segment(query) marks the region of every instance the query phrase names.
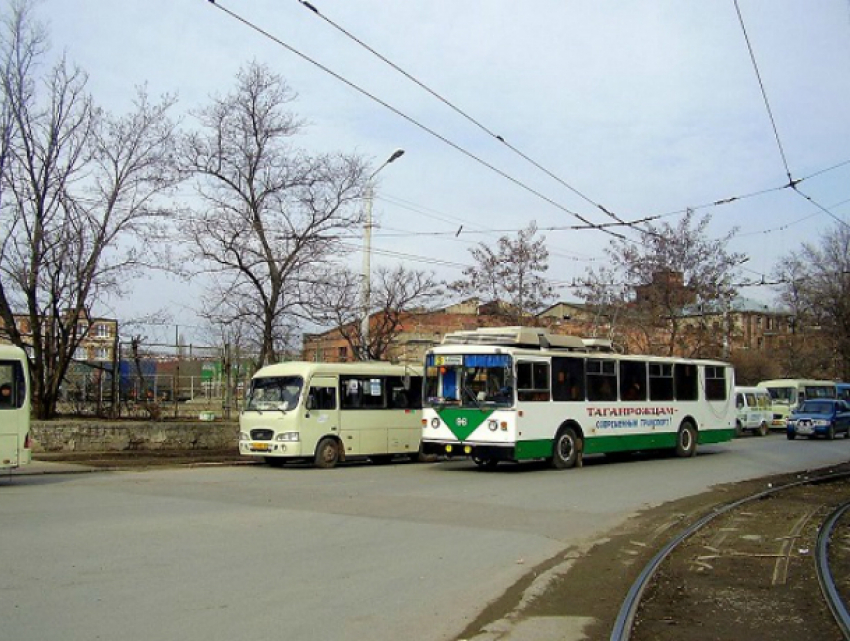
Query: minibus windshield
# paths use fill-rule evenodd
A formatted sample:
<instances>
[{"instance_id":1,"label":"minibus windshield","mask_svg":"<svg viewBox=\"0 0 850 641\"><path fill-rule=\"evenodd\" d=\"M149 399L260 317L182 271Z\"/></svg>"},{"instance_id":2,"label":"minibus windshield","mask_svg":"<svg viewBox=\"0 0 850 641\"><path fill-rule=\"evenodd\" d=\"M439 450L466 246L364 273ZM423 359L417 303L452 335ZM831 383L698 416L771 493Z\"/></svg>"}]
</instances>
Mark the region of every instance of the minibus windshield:
<instances>
[{"instance_id":1,"label":"minibus windshield","mask_svg":"<svg viewBox=\"0 0 850 641\"><path fill-rule=\"evenodd\" d=\"M269 377L253 378L245 407L247 411L291 410L296 407L303 387L303 379L299 376L284 376L282 377Z\"/></svg>"},{"instance_id":2,"label":"minibus windshield","mask_svg":"<svg viewBox=\"0 0 850 641\"><path fill-rule=\"evenodd\" d=\"M768 390L771 397L774 401L789 403L793 400L796 400L796 392L795 388L789 387L769 387Z\"/></svg>"}]
</instances>

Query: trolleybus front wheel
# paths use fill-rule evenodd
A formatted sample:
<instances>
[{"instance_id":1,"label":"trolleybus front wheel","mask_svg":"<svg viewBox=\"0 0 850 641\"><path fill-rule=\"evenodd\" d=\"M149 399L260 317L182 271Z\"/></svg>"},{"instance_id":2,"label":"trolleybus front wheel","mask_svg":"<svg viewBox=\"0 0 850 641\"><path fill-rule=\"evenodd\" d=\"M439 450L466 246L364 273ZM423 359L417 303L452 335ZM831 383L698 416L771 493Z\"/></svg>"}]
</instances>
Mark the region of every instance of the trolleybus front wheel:
<instances>
[{"instance_id":1,"label":"trolleybus front wheel","mask_svg":"<svg viewBox=\"0 0 850 641\"><path fill-rule=\"evenodd\" d=\"M581 441L575 430L569 426L559 431L553 444L553 455L551 461L552 466L557 469L567 469L575 467L578 461L581 447Z\"/></svg>"}]
</instances>

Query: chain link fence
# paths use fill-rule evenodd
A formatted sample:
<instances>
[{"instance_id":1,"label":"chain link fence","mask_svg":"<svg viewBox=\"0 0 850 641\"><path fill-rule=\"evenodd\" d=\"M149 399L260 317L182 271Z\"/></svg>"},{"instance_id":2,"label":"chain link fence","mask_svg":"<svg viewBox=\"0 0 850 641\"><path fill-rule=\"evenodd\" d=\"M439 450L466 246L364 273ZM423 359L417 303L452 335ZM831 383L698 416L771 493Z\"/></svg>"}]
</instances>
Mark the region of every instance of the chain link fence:
<instances>
[{"instance_id":1,"label":"chain link fence","mask_svg":"<svg viewBox=\"0 0 850 641\"><path fill-rule=\"evenodd\" d=\"M238 414L254 368L255 356L228 345L214 346L147 344L119 341L113 362L76 362L66 375L62 388L60 412L73 415L142 418L192 418L206 420L234 418Z\"/></svg>"}]
</instances>

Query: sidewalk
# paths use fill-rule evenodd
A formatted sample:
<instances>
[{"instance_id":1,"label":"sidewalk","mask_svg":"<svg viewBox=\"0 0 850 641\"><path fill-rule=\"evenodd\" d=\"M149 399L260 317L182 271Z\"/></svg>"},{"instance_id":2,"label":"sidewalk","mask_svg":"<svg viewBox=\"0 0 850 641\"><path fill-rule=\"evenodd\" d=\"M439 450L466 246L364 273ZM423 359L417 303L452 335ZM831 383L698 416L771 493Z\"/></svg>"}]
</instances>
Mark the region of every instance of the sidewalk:
<instances>
[{"instance_id":1,"label":"sidewalk","mask_svg":"<svg viewBox=\"0 0 850 641\"><path fill-rule=\"evenodd\" d=\"M7 471L0 472L0 480L5 476L23 476L53 474L66 474L101 471L105 471L109 468L99 468L83 464L63 462L51 462L39 460L32 460L29 464Z\"/></svg>"}]
</instances>

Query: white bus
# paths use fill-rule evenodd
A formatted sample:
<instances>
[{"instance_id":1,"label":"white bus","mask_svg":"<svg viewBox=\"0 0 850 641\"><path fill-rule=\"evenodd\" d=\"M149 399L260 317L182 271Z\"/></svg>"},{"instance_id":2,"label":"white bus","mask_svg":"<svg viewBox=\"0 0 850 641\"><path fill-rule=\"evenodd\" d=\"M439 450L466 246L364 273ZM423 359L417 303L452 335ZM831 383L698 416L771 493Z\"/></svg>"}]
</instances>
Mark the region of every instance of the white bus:
<instances>
[{"instance_id":1,"label":"white bus","mask_svg":"<svg viewBox=\"0 0 850 641\"><path fill-rule=\"evenodd\" d=\"M695 455L697 445L729 441L735 436L734 369L725 362L614 354L607 342L547 334L541 329L513 327L484 329L446 334L441 345L430 349L425 358L425 384L423 400L423 453L471 457L480 466L493 466L500 461L547 460L556 468L569 468L581 464L583 454L621 452L669 448L684 458Z\"/></svg>"},{"instance_id":2,"label":"white bus","mask_svg":"<svg viewBox=\"0 0 850 641\"><path fill-rule=\"evenodd\" d=\"M331 468L341 461L354 458L369 458L375 462L386 462L400 453L418 459L421 433L421 371L406 366L375 362L341 363L286 362L261 368L253 377L244 408L240 415L239 451L242 455L262 458L272 466L294 460L311 460L317 467Z\"/></svg>"},{"instance_id":3,"label":"white bus","mask_svg":"<svg viewBox=\"0 0 850 641\"><path fill-rule=\"evenodd\" d=\"M0 345L0 469L10 469L31 463L30 408L31 402L27 356L22 349L9 345Z\"/></svg>"},{"instance_id":4,"label":"white bus","mask_svg":"<svg viewBox=\"0 0 850 641\"><path fill-rule=\"evenodd\" d=\"M837 390L836 383L828 380L806 379L774 379L760 382L757 386L767 388L771 398L772 419L771 427L785 430L789 414L803 401L807 399L830 398L837 398Z\"/></svg>"}]
</instances>

